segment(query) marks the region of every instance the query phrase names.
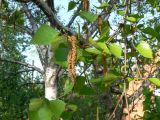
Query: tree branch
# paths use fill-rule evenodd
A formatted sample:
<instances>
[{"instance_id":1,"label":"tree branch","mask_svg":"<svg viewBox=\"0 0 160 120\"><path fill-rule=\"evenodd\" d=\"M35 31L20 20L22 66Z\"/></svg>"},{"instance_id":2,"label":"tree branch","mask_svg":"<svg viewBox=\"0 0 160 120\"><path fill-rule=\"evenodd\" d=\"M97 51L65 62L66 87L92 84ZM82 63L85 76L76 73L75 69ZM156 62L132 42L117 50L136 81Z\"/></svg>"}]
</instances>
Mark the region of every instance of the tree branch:
<instances>
[{"instance_id":1,"label":"tree branch","mask_svg":"<svg viewBox=\"0 0 160 120\"><path fill-rule=\"evenodd\" d=\"M108 4L107 12L106 10L103 10L101 14L102 15L102 19L107 20L109 18L111 11L113 8L114 4L116 4L116 0L110 0ZM90 32L89 31L89 36L92 36L93 34L97 29L97 22L99 21L96 21L92 23L89 28Z\"/></svg>"},{"instance_id":2,"label":"tree branch","mask_svg":"<svg viewBox=\"0 0 160 120\"><path fill-rule=\"evenodd\" d=\"M33 36L33 34L36 30L38 27L36 22L32 14L31 13L31 12L28 8L27 4L22 3L22 5L24 9L24 11L32 26L33 31L32 34ZM45 60L46 56L45 58L46 50L44 51L45 46L41 46L35 45L38 52L39 57L43 67L44 68L45 64Z\"/></svg>"},{"instance_id":3,"label":"tree branch","mask_svg":"<svg viewBox=\"0 0 160 120\"><path fill-rule=\"evenodd\" d=\"M26 3L22 3L23 8L23 12L24 11L26 15L29 20L30 23L32 27L32 34L37 30L38 26L35 20L34 19L33 14L32 16L30 9L29 11L28 7Z\"/></svg>"},{"instance_id":4,"label":"tree branch","mask_svg":"<svg viewBox=\"0 0 160 120\"><path fill-rule=\"evenodd\" d=\"M15 29L20 30L18 31L26 32L30 35L34 34L33 33L31 29L26 26L20 26L16 24L15 25Z\"/></svg>"},{"instance_id":5,"label":"tree branch","mask_svg":"<svg viewBox=\"0 0 160 120\"><path fill-rule=\"evenodd\" d=\"M64 33L62 34L66 33L70 35L74 35L75 33L69 29L69 28L64 26L57 18L55 14L52 10L44 1L40 0L32 0L44 13L48 18L52 26L53 27L54 27L61 31L61 33Z\"/></svg>"},{"instance_id":6,"label":"tree branch","mask_svg":"<svg viewBox=\"0 0 160 120\"><path fill-rule=\"evenodd\" d=\"M47 0L47 3L49 7L50 7L54 14L56 12L55 9L54 4L54 0Z\"/></svg>"},{"instance_id":7,"label":"tree branch","mask_svg":"<svg viewBox=\"0 0 160 120\"><path fill-rule=\"evenodd\" d=\"M81 9L82 3L80 3L77 9L74 13L72 17L67 26L67 27L71 28L70 27L77 16L77 14Z\"/></svg>"},{"instance_id":8,"label":"tree branch","mask_svg":"<svg viewBox=\"0 0 160 120\"><path fill-rule=\"evenodd\" d=\"M0 61L5 62L9 62L10 63L22 65L26 67L31 68L37 71L42 74L44 73L44 71L37 67L33 65L31 65L28 63L26 63L18 61L10 60L2 58L0 58Z\"/></svg>"}]
</instances>

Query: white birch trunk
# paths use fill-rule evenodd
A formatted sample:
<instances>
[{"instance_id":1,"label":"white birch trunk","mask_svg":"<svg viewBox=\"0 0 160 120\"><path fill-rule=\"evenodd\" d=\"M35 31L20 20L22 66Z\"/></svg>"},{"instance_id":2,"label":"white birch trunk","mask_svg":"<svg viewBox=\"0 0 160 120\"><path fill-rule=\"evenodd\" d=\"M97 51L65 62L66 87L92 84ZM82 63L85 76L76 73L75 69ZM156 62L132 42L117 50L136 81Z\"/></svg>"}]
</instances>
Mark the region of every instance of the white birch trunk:
<instances>
[{"instance_id":1,"label":"white birch trunk","mask_svg":"<svg viewBox=\"0 0 160 120\"><path fill-rule=\"evenodd\" d=\"M57 77L57 74L56 76L57 72L57 67L55 66L48 66L50 67L46 67L45 74L45 98L49 99L47 100L52 100L56 99L57 95L57 79L56 81Z\"/></svg>"}]
</instances>

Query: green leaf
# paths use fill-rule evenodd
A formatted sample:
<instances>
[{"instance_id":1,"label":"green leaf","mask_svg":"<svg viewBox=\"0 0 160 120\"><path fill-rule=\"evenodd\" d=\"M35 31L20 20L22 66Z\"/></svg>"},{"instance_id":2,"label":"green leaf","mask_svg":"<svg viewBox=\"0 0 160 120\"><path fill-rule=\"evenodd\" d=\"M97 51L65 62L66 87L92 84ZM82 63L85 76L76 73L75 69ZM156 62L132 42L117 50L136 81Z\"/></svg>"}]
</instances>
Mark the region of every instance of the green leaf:
<instances>
[{"instance_id":1,"label":"green leaf","mask_svg":"<svg viewBox=\"0 0 160 120\"><path fill-rule=\"evenodd\" d=\"M72 118L72 116L73 112L71 111L66 111L62 113L61 117L65 119L62 120L71 120Z\"/></svg>"},{"instance_id":2,"label":"green leaf","mask_svg":"<svg viewBox=\"0 0 160 120\"><path fill-rule=\"evenodd\" d=\"M155 100L157 112L160 117L160 96L155 96Z\"/></svg>"},{"instance_id":3,"label":"green leaf","mask_svg":"<svg viewBox=\"0 0 160 120\"><path fill-rule=\"evenodd\" d=\"M97 43L99 46L103 51L104 52L107 54L110 54L110 52L108 48L104 42L99 42Z\"/></svg>"},{"instance_id":4,"label":"green leaf","mask_svg":"<svg viewBox=\"0 0 160 120\"><path fill-rule=\"evenodd\" d=\"M80 88L81 90L84 85L86 80L86 78L82 76L78 76L74 87L74 91L79 92Z\"/></svg>"},{"instance_id":5,"label":"green leaf","mask_svg":"<svg viewBox=\"0 0 160 120\"><path fill-rule=\"evenodd\" d=\"M141 41L140 44L138 44L136 48L139 53L143 56L147 58L153 58L152 51L152 50L147 42L143 41Z\"/></svg>"},{"instance_id":6,"label":"green leaf","mask_svg":"<svg viewBox=\"0 0 160 120\"><path fill-rule=\"evenodd\" d=\"M82 95L93 95L94 94L94 90L91 88L84 85L79 91L79 94Z\"/></svg>"},{"instance_id":7,"label":"green leaf","mask_svg":"<svg viewBox=\"0 0 160 120\"><path fill-rule=\"evenodd\" d=\"M101 54L102 52L95 48L86 48L85 51L89 52L87 53L96 54Z\"/></svg>"},{"instance_id":8,"label":"green leaf","mask_svg":"<svg viewBox=\"0 0 160 120\"><path fill-rule=\"evenodd\" d=\"M133 81L134 79L135 78L128 77L127 80L129 82Z\"/></svg>"},{"instance_id":9,"label":"green leaf","mask_svg":"<svg viewBox=\"0 0 160 120\"><path fill-rule=\"evenodd\" d=\"M159 87L160 87L160 79L156 78L149 78L149 81Z\"/></svg>"},{"instance_id":10,"label":"green leaf","mask_svg":"<svg viewBox=\"0 0 160 120\"><path fill-rule=\"evenodd\" d=\"M98 9L103 9L107 7L108 7L108 3L105 2L103 3L99 6L94 6Z\"/></svg>"},{"instance_id":11,"label":"green leaf","mask_svg":"<svg viewBox=\"0 0 160 120\"><path fill-rule=\"evenodd\" d=\"M155 37L159 34L152 28L148 27L142 30L142 32L143 32L150 35L154 37Z\"/></svg>"},{"instance_id":12,"label":"green leaf","mask_svg":"<svg viewBox=\"0 0 160 120\"><path fill-rule=\"evenodd\" d=\"M38 116L39 116L38 120L52 120L52 114L53 114L49 107L48 108L47 104L44 104L43 107L41 107L38 111ZM58 120L58 119L57 118L57 120Z\"/></svg>"},{"instance_id":13,"label":"green leaf","mask_svg":"<svg viewBox=\"0 0 160 120\"><path fill-rule=\"evenodd\" d=\"M98 41L104 40L102 39L108 37L109 33L110 28L109 30L110 26L110 25L108 21L103 21L102 28L99 40ZM107 40L106 38L105 41Z\"/></svg>"},{"instance_id":14,"label":"green leaf","mask_svg":"<svg viewBox=\"0 0 160 120\"><path fill-rule=\"evenodd\" d=\"M126 24L125 23L124 28L122 32L122 36L128 35L133 33L133 26L128 24Z\"/></svg>"},{"instance_id":15,"label":"green leaf","mask_svg":"<svg viewBox=\"0 0 160 120\"><path fill-rule=\"evenodd\" d=\"M49 100L43 99L33 99L30 104L29 115L30 120L52 120L52 114L53 114L50 108L49 107L47 101ZM39 105L40 104L42 104L38 106L38 109L31 109L34 107L30 107L34 105L32 104L36 104L37 101Z\"/></svg>"},{"instance_id":16,"label":"green leaf","mask_svg":"<svg viewBox=\"0 0 160 120\"><path fill-rule=\"evenodd\" d=\"M126 19L128 20L126 21L135 22L138 20L134 17L127 17Z\"/></svg>"},{"instance_id":17,"label":"green leaf","mask_svg":"<svg viewBox=\"0 0 160 120\"><path fill-rule=\"evenodd\" d=\"M55 52L54 58L54 62L59 65L63 67L67 67L67 60L68 52L68 48L65 44L61 43L57 49L55 49L54 54Z\"/></svg>"},{"instance_id":18,"label":"green leaf","mask_svg":"<svg viewBox=\"0 0 160 120\"><path fill-rule=\"evenodd\" d=\"M56 99L58 100L53 100L49 101L51 110L52 110L53 118L52 116L53 120L59 120L60 117L63 111L64 113L66 104L61 100Z\"/></svg>"},{"instance_id":19,"label":"green leaf","mask_svg":"<svg viewBox=\"0 0 160 120\"><path fill-rule=\"evenodd\" d=\"M61 48L61 47L55 50L55 57L56 61L66 61L67 59L68 52L68 48Z\"/></svg>"},{"instance_id":20,"label":"green leaf","mask_svg":"<svg viewBox=\"0 0 160 120\"><path fill-rule=\"evenodd\" d=\"M32 39L32 43L35 44L41 45L45 45L49 44L53 42L57 42L55 41L58 40L59 36L59 33L51 27L47 25L43 24L40 26L40 27L35 33Z\"/></svg>"},{"instance_id":21,"label":"green leaf","mask_svg":"<svg viewBox=\"0 0 160 120\"><path fill-rule=\"evenodd\" d=\"M35 111L39 109L42 105L43 103L43 99L42 99L34 98L36 99L31 99L29 106L29 111Z\"/></svg>"},{"instance_id":22,"label":"green leaf","mask_svg":"<svg viewBox=\"0 0 160 120\"><path fill-rule=\"evenodd\" d=\"M155 24L155 31L159 33L160 31L160 24Z\"/></svg>"},{"instance_id":23,"label":"green leaf","mask_svg":"<svg viewBox=\"0 0 160 120\"><path fill-rule=\"evenodd\" d=\"M119 58L120 58L122 53L122 49L120 45L116 43L111 43L109 46L110 52L115 56Z\"/></svg>"},{"instance_id":24,"label":"green leaf","mask_svg":"<svg viewBox=\"0 0 160 120\"><path fill-rule=\"evenodd\" d=\"M72 1L70 1L68 5L68 11L69 11L75 8L76 4L76 2Z\"/></svg>"},{"instance_id":25,"label":"green leaf","mask_svg":"<svg viewBox=\"0 0 160 120\"><path fill-rule=\"evenodd\" d=\"M90 22L91 22L95 21L98 17L97 13L96 15L90 12L82 11L79 13L80 16Z\"/></svg>"},{"instance_id":26,"label":"green leaf","mask_svg":"<svg viewBox=\"0 0 160 120\"><path fill-rule=\"evenodd\" d=\"M64 44L62 45L66 47L67 46L68 47L67 37L65 36L59 36L58 38L53 41L56 41L51 43L52 49L54 52L60 45Z\"/></svg>"},{"instance_id":27,"label":"green leaf","mask_svg":"<svg viewBox=\"0 0 160 120\"><path fill-rule=\"evenodd\" d=\"M110 82L120 79L121 77L119 73L115 71L111 71L107 73L106 73L104 77L104 81L108 83L109 82Z\"/></svg>"},{"instance_id":28,"label":"green leaf","mask_svg":"<svg viewBox=\"0 0 160 120\"><path fill-rule=\"evenodd\" d=\"M66 106L66 108L75 112L77 110L77 106L78 105L70 104Z\"/></svg>"},{"instance_id":29,"label":"green leaf","mask_svg":"<svg viewBox=\"0 0 160 120\"><path fill-rule=\"evenodd\" d=\"M72 91L74 85L72 81L68 79L67 79L64 86L64 95L65 95Z\"/></svg>"},{"instance_id":30,"label":"green leaf","mask_svg":"<svg viewBox=\"0 0 160 120\"><path fill-rule=\"evenodd\" d=\"M98 45L96 41L95 41L91 38L89 38L89 43L95 47L96 49L101 50L100 46Z\"/></svg>"},{"instance_id":31,"label":"green leaf","mask_svg":"<svg viewBox=\"0 0 160 120\"><path fill-rule=\"evenodd\" d=\"M124 10L117 10L117 14L124 15L125 14Z\"/></svg>"}]
</instances>

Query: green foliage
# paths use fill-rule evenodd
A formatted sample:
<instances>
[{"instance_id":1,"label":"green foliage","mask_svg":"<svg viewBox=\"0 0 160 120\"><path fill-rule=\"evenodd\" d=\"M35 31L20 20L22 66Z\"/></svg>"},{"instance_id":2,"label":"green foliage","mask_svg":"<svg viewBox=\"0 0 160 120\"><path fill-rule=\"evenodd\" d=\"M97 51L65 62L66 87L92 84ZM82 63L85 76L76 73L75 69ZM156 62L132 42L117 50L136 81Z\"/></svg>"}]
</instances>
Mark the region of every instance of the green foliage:
<instances>
[{"instance_id":1,"label":"green foliage","mask_svg":"<svg viewBox=\"0 0 160 120\"><path fill-rule=\"evenodd\" d=\"M20 10L16 10L11 14L13 15L9 16L8 23L10 25L14 24L23 25L24 23L24 15Z\"/></svg>"},{"instance_id":2,"label":"green foliage","mask_svg":"<svg viewBox=\"0 0 160 120\"><path fill-rule=\"evenodd\" d=\"M138 52L142 55L147 58L153 58L152 51L152 50L147 42L143 41L141 41L137 46L136 48Z\"/></svg>"},{"instance_id":3,"label":"green foliage","mask_svg":"<svg viewBox=\"0 0 160 120\"><path fill-rule=\"evenodd\" d=\"M29 111L30 120L59 120L60 116L65 109L65 103L63 101L59 100L54 100L50 101L46 99L34 99L32 100L31 100L29 108L30 108Z\"/></svg>"},{"instance_id":4,"label":"green foliage","mask_svg":"<svg viewBox=\"0 0 160 120\"><path fill-rule=\"evenodd\" d=\"M160 114L160 109L159 111L160 106L159 102L160 104L160 97L158 96L154 96L153 95L153 93L149 91L149 89L148 88L144 88L143 92L145 96L145 101L143 102L144 106L145 113L144 114L143 119L146 120L152 120L150 119L155 120L159 120ZM153 97L154 97L154 102L152 101L151 103L151 97L153 100Z\"/></svg>"},{"instance_id":5,"label":"green foliage","mask_svg":"<svg viewBox=\"0 0 160 120\"><path fill-rule=\"evenodd\" d=\"M74 85L72 81L68 79L65 81L64 90L64 95L65 95L71 92L73 88Z\"/></svg>"},{"instance_id":6,"label":"green foliage","mask_svg":"<svg viewBox=\"0 0 160 120\"><path fill-rule=\"evenodd\" d=\"M106 83L107 83L115 81L119 79L121 79L121 78L120 74L115 71L112 71L108 72L106 75L105 73L104 80Z\"/></svg>"},{"instance_id":7,"label":"green foliage","mask_svg":"<svg viewBox=\"0 0 160 120\"><path fill-rule=\"evenodd\" d=\"M71 0L68 4L68 11L69 11L75 8L76 6L76 2L72 1Z\"/></svg>"},{"instance_id":8,"label":"green foliage","mask_svg":"<svg viewBox=\"0 0 160 120\"><path fill-rule=\"evenodd\" d=\"M118 58L120 58L122 53L122 49L120 45L116 43L113 43L109 44L109 49L112 54Z\"/></svg>"},{"instance_id":9,"label":"green foliage","mask_svg":"<svg viewBox=\"0 0 160 120\"><path fill-rule=\"evenodd\" d=\"M47 25L43 24L41 26L36 32L32 39L32 43L40 45L44 45L51 44L53 41L54 43L57 42L59 39L59 33L51 27Z\"/></svg>"},{"instance_id":10,"label":"green foliage","mask_svg":"<svg viewBox=\"0 0 160 120\"><path fill-rule=\"evenodd\" d=\"M67 60L68 50L68 46L67 46L63 43L62 43L58 46L60 47L58 47L54 50L55 54L54 59L53 61L57 64L63 67L67 67Z\"/></svg>"},{"instance_id":11,"label":"green foliage","mask_svg":"<svg viewBox=\"0 0 160 120\"><path fill-rule=\"evenodd\" d=\"M148 27L142 30L142 32L143 32L150 35L154 37L156 37L158 33L152 28Z\"/></svg>"},{"instance_id":12,"label":"green foliage","mask_svg":"<svg viewBox=\"0 0 160 120\"><path fill-rule=\"evenodd\" d=\"M108 7L108 3L105 2L103 3L99 6L94 6L98 9L104 9Z\"/></svg>"},{"instance_id":13,"label":"green foliage","mask_svg":"<svg viewBox=\"0 0 160 120\"><path fill-rule=\"evenodd\" d=\"M117 10L117 14L122 15L124 15L125 11L124 13L124 10Z\"/></svg>"},{"instance_id":14,"label":"green foliage","mask_svg":"<svg viewBox=\"0 0 160 120\"><path fill-rule=\"evenodd\" d=\"M149 78L149 81L159 87L160 87L160 79L156 78Z\"/></svg>"},{"instance_id":15,"label":"green foliage","mask_svg":"<svg viewBox=\"0 0 160 120\"><path fill-rule=\"evenodd\" d=\"M100 51L95 48L87 48L84 50L92 54L101 54L101 51Z\"/></svg>"},{"instance_id":16,"label":"green foliage","mask_svg":"<svg viewBox=\"0 0 160 120\"><path fill-rule=\"evenodd\" d=\"M105 54L110 54L110 52L108 48L104 42L99 42L97 43L100 48L101 48L102 52L107 53Z\"/></svg>"},{"instance_id":17,"label":"green foliage","mask_svg":"<svg viewBox=\"0 0 160 120\"><path fill-rule=\"evenodd\" d=\"M97 41L102 42L103 42L107 40L108 38L109 33L110 29L109 30L110 25L108 21L103 21L102 28L99 40Z\"/></svg>"},{"instance_id":18,"label":"green foliage","mask_svg":"<svg viewBox=\"0 0 160 120\"><path fill-rule=\"evenodd\" d=\"M134 17L127 17L126 19L131 22L136 22L138 20Z\"/></svg>"},{"instance_id":19,"label":"green foliage","mask_svg":"<svg viewBox=\"0 0 160 120\"><path fill-rule=\"evenodd\" d=\"M96 15L90 12L82 11L80 13L79 11L79 16L80 16L90 22L94 22L98 17L98 15Z\"/></svg>"}]
</instances>

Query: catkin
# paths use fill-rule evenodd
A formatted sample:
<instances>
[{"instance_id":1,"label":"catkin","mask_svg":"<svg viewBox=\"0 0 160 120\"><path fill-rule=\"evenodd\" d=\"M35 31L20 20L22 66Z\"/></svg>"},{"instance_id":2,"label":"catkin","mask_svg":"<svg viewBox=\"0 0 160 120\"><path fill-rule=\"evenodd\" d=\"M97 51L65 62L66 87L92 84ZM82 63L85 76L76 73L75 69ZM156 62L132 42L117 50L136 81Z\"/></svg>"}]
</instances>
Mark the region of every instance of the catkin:
<instances>
[{"instance_id":1,"label":"catkin","mask_svg":"<svg viewBox=\"0 0 160 120\"><path fill-rule=\"evenodd\" d=\"M76 37L74 36L68 36L68 46L69 50L68 55L68 75L71 79L74 83L76 80L76 67L75 69L76 61Z\"/></svg>"},{"instance_id":2,"label":"catkin","mask_svg":"<svg viewBox=\"0 0 160 120\"><path fill-rule=\"evenodd\" d=\"M82 0L82 5L83 11L89 11L89 1L87 0Z\"/></svg>"}]
</instances>

